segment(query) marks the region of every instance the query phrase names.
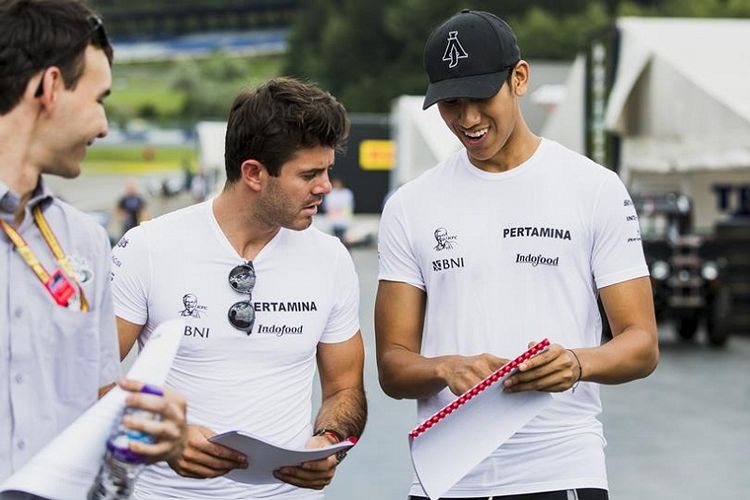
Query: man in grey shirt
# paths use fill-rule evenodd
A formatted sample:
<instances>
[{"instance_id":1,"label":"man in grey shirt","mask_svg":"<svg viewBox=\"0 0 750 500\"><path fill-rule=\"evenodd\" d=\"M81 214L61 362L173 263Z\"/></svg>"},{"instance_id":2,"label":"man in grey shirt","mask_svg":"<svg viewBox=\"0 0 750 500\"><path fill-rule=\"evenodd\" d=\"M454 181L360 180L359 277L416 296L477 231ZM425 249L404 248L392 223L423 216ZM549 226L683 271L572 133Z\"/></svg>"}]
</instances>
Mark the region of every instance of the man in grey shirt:
<instances>
[{"instance_id":1,"label":"man in grey shirt","mask_svg":"<svg viewBox=\"0 0 750 500\"><path fill-rule=\"evenodd\" d=\"M88 145L108 132L103 102L110 91L112 51L100 19L78 0L4 0L0 5L0 482L12 474L110 388L119 375L119 352L109 283L110 249L106 231L80 211L54 197L45 186L41 174L76 178ZM137 393L142 384L124 380L120 385L131 392L126 403L162 414L162 421L140 421L128 425L158 437L156 445L132 444L131 449L154 461L180 454L185 436L185 399L172 394L162 397Z\"/></svg>"}]
</instances>

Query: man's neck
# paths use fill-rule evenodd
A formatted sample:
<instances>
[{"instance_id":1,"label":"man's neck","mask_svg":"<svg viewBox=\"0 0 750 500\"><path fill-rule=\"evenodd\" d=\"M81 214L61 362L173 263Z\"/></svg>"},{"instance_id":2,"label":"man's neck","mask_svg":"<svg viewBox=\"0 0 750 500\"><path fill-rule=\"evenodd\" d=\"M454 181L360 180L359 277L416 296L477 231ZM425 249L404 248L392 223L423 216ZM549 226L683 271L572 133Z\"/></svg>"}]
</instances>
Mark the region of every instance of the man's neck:
<instances>
[{"instance_id":1,"label":"man's neck","mask_svg":"<svg viewBox=\"0 0 750 500\"><path fill-rule=\"evenodd\" d=\"M39 183L39 173L27 170L26 171L6 172L0 166L0 181L7 185L10 191L17 195L23 200L29 198ZM0 165L9 165L4 163L4 155L0 154Z\"/></svg>"},{"instance_id":2,"label":"man's neck","mask_svg":"<svg viewBox=\"0 0 750 500\"><path fill-rule=\"evenodd\" d=\"M249 261L254 259L260 251L280 231L280 226L270 225L260 220L255 208L254 198L244 185L235 185L224 189L220 195L214 200L212 210L220 228L232 246L242 258Z\"/></svg>"},{"instance_id":3,"label":"man's neck","mask_svg":"<svg viewBox=\"0 0 750 500\"><path fill-rule=\"evenodd\" d=\"M7 185L11 192L19 196L21 200L15 214L15 219L20 222L23 218L25 206L39 182L41 170L33 159L32 134L32 124L33 120L25 110L23 103L16 108L0 118L0 181Z\"/></svg>"},{"instance_id":4,"label":"man's neck","mask_svg":"<svg viewBox=\"0 0 750 500\"><path fill-rule=\"evenodd\" d=\"M532 133L522 118L517 124L515 130L508 139L503 147L496 155L489 159L484 161L480 161L469 156L469 160L473 165L482 170L495 173L508 171L522 164L532 157L540 144L541 138Z\"/></svg>"}]
</instances>

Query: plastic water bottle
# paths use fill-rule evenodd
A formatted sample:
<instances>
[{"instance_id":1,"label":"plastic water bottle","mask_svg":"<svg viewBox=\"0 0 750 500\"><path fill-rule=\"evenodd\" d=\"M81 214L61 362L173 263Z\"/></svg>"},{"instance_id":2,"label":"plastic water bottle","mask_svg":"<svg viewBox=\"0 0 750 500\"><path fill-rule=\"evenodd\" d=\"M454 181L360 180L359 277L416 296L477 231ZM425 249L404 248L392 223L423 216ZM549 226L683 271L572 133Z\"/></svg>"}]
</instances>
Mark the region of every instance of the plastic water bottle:
<instances>
[{"instance_id":1,"label":"plastic water bottle","mask_svg":"<svg viewBox=\"0 0 750 500\"><path fill-rule=\"evenodd\" d=\"M145 466L145 458L129 449L129 443L135 441L152 444L157 440L152 435L125 427L121 418L114 427L106 445L107 449L104 458L103 464L88 494L88 500L126 500L132 495L136 479ZM159 414L133 407L126 407L123 412L123 416L127 415L142 420L157 420L161 418ZM163 395L162 390L154 386L144 385L140 392L159 396Z\"/></svg>"}]
</instances>

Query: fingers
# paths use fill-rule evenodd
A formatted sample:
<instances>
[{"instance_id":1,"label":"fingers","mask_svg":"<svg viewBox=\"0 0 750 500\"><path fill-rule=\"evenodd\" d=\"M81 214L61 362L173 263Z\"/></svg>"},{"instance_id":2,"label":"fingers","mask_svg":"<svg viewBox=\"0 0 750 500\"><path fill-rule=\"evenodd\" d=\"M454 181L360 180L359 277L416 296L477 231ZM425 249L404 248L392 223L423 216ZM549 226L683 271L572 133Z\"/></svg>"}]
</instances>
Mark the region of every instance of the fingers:
<instances>
[{"instance_id":1,"label":"fingers","mask_svg":"<svg viewBox=\"0 0 750 500\"><path fill-rule=\"evenodd\" d=\"M122 389L133 392L139 392L140 390L145 384L141 382L133 380L127 379L120 379L117 383Z\"/></svg>"},{"instance_id":2,"label":"fingers","mask_svg":"<svg viewBox=\"0 0 750 500\"><path fill-rule=\"evenodd\" d=\"M209 442L208 438L216 434L208 428L195 426L188 426L187 441L184 449L181 455L169 461L169 465L179 474L185 477L200 478L209 478L221 476L236 468L247 468L247 458L242 454L228 448Z\"/></svg>"},{"instance_id":3,"label":"fingers","mask_svg":"<svg viewBox=\"0 0 750 500\"><path fill-rule=\"evenodd\" d=\"M509 392L535 391L552 392L562 392L567 390L572 386L566 380L561 378L556 374L552 374L527 382L521 382L505 389Z\"/></svg>"},{"instance_id":4,"label":"fingers","mask_svg":"<svg viewBox=\"0 0 750 500\"><path fill-rule=\"evenodd\" d=\"M274 476L278 479L289 484L299 487L304 488L320 490L327 486L332 480L335 474L337 463L336 456L329 456L327 458L315 461L306 462L297 467L284 467L274 472Z\"/></svg>"},{"instance_id":5,"label":"fingers","mask_svg":"<svg viewBox=\"0 0 750 500\"><path fill-rule=\"evenodd\" d=\"M456 395L460 395L480 382L496 370L505 364L509 360L485 353L475 356L456 356L450 369L447 384L451 391Z\"/></svg>"},{"instance_id":6,"label":"fingers","mask_svg":"<svg viewBox=\"0 0 750 500\"><path fill-rule=\"evenodd\" d=\"M144 383L125 379L118 382L120 387L131 392L126 399L126 405L149 411L160 415L162 419L142 419L128 416L123 419L124 424L132 429L145 432L155 437L158 441L154 444L134 442L129 445L131 449L145 457L149 463L160 460L167 460L168 464L179 474L186 477L205 478L221 476L234 469L247 467L247 458L234 450L212 443L207 439L216 434L211 430L204 427L186 425L186 402L184 398L171 390L164 391L164 396L140 393Z\"/></svg>"},{"instance_id":7,"label":"fingers","mask_svg":"<svg viewBox=\"0 0 750 500\"><path fill-rule=\"evenodd\" d=\"M134 452L145 458L147 463L153 463L164 460L168 460L173 457L177 456L178 452L182 450L182 446L174 440L169 440L165 439L159 441L154 444L148 444L138 441L131 441L129 444L129 449Z\"/></svg>"},{"instance_id":8,"label":"fingers","mask_svg":"<svg viewBox=\"0 0 750 500\"><path fill-rule=\"evenodd\" d=\"M158 415L160 419L146 419L128 416L123 419L123 423L130 428L148 433L156 439L156 444L138 443L131 443L130 449L146 458L149 464L160 460L168 460L180 454L183 450L186 438L186 399L167 389L162 396L137 392L132 392L126 399L126 405L148 411ZM140 391L143 386L141 382L130 380L122 380L118 383L124 390L133 391Z\"/></svg>"},{"instance_id":9,"label":"fingers","mask_svg":"<svg viewBox=\"0 0 750 500\"><path fill-rule=\"evenodd\" d=\"M517 373L507 379L503 383L504 389L509 392L518 392L532 390L550 392L561 392L570 388L576 381L578 377L578 367L577 362L567 350L558 344L553 344L548 349L533 357L521 364Z\"/></svg>"},{"instance_id":10,"label":"fingers","mask_svg":"<svg viewBox=\"0 0 750 500\"><path fill-rule=\"evenodd\" d=\"M183 429L173 420L146 420L129 416L123 417L123 423L129 428L149 434L157 440L154 444L149 444L137 441L131 442L129 448L133 451L145 457L149 463L170 458L172 456L180 453L184 445L183 434Z\"/></svg>"},{"instance_id":11,"label":"fingers","mask_svg":"<svg viewBox=\"0 0 750 500\"><path fill-rule=\"evenodd\" d=\"M331 439L325 435L318 436L313 436L305 443L305 448L309 449L326 447L335 444L333 439Z\"/></svg>"}]
</instances>

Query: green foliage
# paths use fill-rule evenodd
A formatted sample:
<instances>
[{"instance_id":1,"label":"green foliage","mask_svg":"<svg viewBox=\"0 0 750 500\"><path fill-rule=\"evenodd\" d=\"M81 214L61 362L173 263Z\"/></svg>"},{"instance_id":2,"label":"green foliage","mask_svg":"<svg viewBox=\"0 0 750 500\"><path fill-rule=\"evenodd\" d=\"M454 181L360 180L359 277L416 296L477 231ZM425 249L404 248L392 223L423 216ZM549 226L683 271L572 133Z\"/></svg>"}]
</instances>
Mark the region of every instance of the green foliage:
<instances>
[{"instance_id":1,"label":"green foliage","mask_svg":"<svg viewBox=\"0 0 750 500\"><path fill-rule=\"evenodd\" d=\"M340 98L351 112L388 112L392 100L400 94L423 94L427 83L423 70L422 53L425 40L436 25L462 8L492 11L509 22L516 32L523 57L528 60L571 60L592 38L611 26L614 17L624 15L638 16L729 17L750 16L750 0L534 0L416 0L382 0L378 2L364 2L360 0L307 0L293 27L283 72L314 80Z\"/></svg>"},{"instance_id":2,"label":"green foliage","mask_svg":"<svg viewBox=\"0 0 750 500\"><path fill-rule=\"evenodd\" d=\"M737 17L750 17L750 0L727 0L725 7L726 11L726 16Z\"/></svg>"},{"instance_id":3,"label":"green foliage","mask_svg":"<svg viewBox=\"0 0 750 500\"><path fill-rule=\"evenodd\" d=\"M443 20L462 8L494 11L511 22L517 32L522 50L526 58L572 59L577 50L590 34L603 28L609 22L603 3L580 0L561 2L550 0L531 3L524 0L510 0L503 2L503 12L498 12L496 0L383 0L379 2L362 2L358 0L309 0L294 26L284 72L315 80L340 98L351 112L387 112L393 98L399 94L423 94L427 82L422 69L422 54L424 43L430 32Z\"/></svg>"},{"instance_id":4,"label":"green foliage","mask_svg":"<svg viewBox=\"0 0 750 500\"><path fill-rule=\"evenodd\" d=\"M665 0L663 3L662 12L664 15L686 17L712 17L720 15L719 12L724 9L724 0L704 0L700 1L690 0Z\"/></svg>"},{"instance_id":5,"label":"green foliage","mask_svg":"<svg viewBox=\"0 0 750 500\"><path fill-rule=\"evenodd\" d=\"M522 56L527 59L570 60L587 42L593 34L601 32L609 26L611 22L602 3L598 2L591 2L585 10L560 17L551 12L533 6L516 22L510 20L512 26L518 26L514 29L522 51Z\"/></svg>"},{"instance_id":6,"label":"green foliage","mask_svg":"<svg viewBox=\"0 0 750 500\"><path fill-rule=\"evenodd\" d=\"M398 94L424 94L427 82L423 70L422 53L425 40L436 25L463 7L494 12L507 20L514 27L524 59L572 60L593 36L606 30L615 16L750 17L750 0L502 0L382 0L375 2L356 0L305 0L292 26L288 52L283 56L241 57L219 52L203 59L115 65L113 95L106 101L110 120L123 124L135 117L146 117L162 122L181 122L205 118L224 119L234 97L241 88L259 83L280 74L289 74L316 82L337 96L351 112L388 112L392 101ZM115 9L115 1L100 0L99 6ZM194 0L194 4L206 5L214 0ZM144 0L139 5L149 4Z\"/></svg>"}]
</instances>

